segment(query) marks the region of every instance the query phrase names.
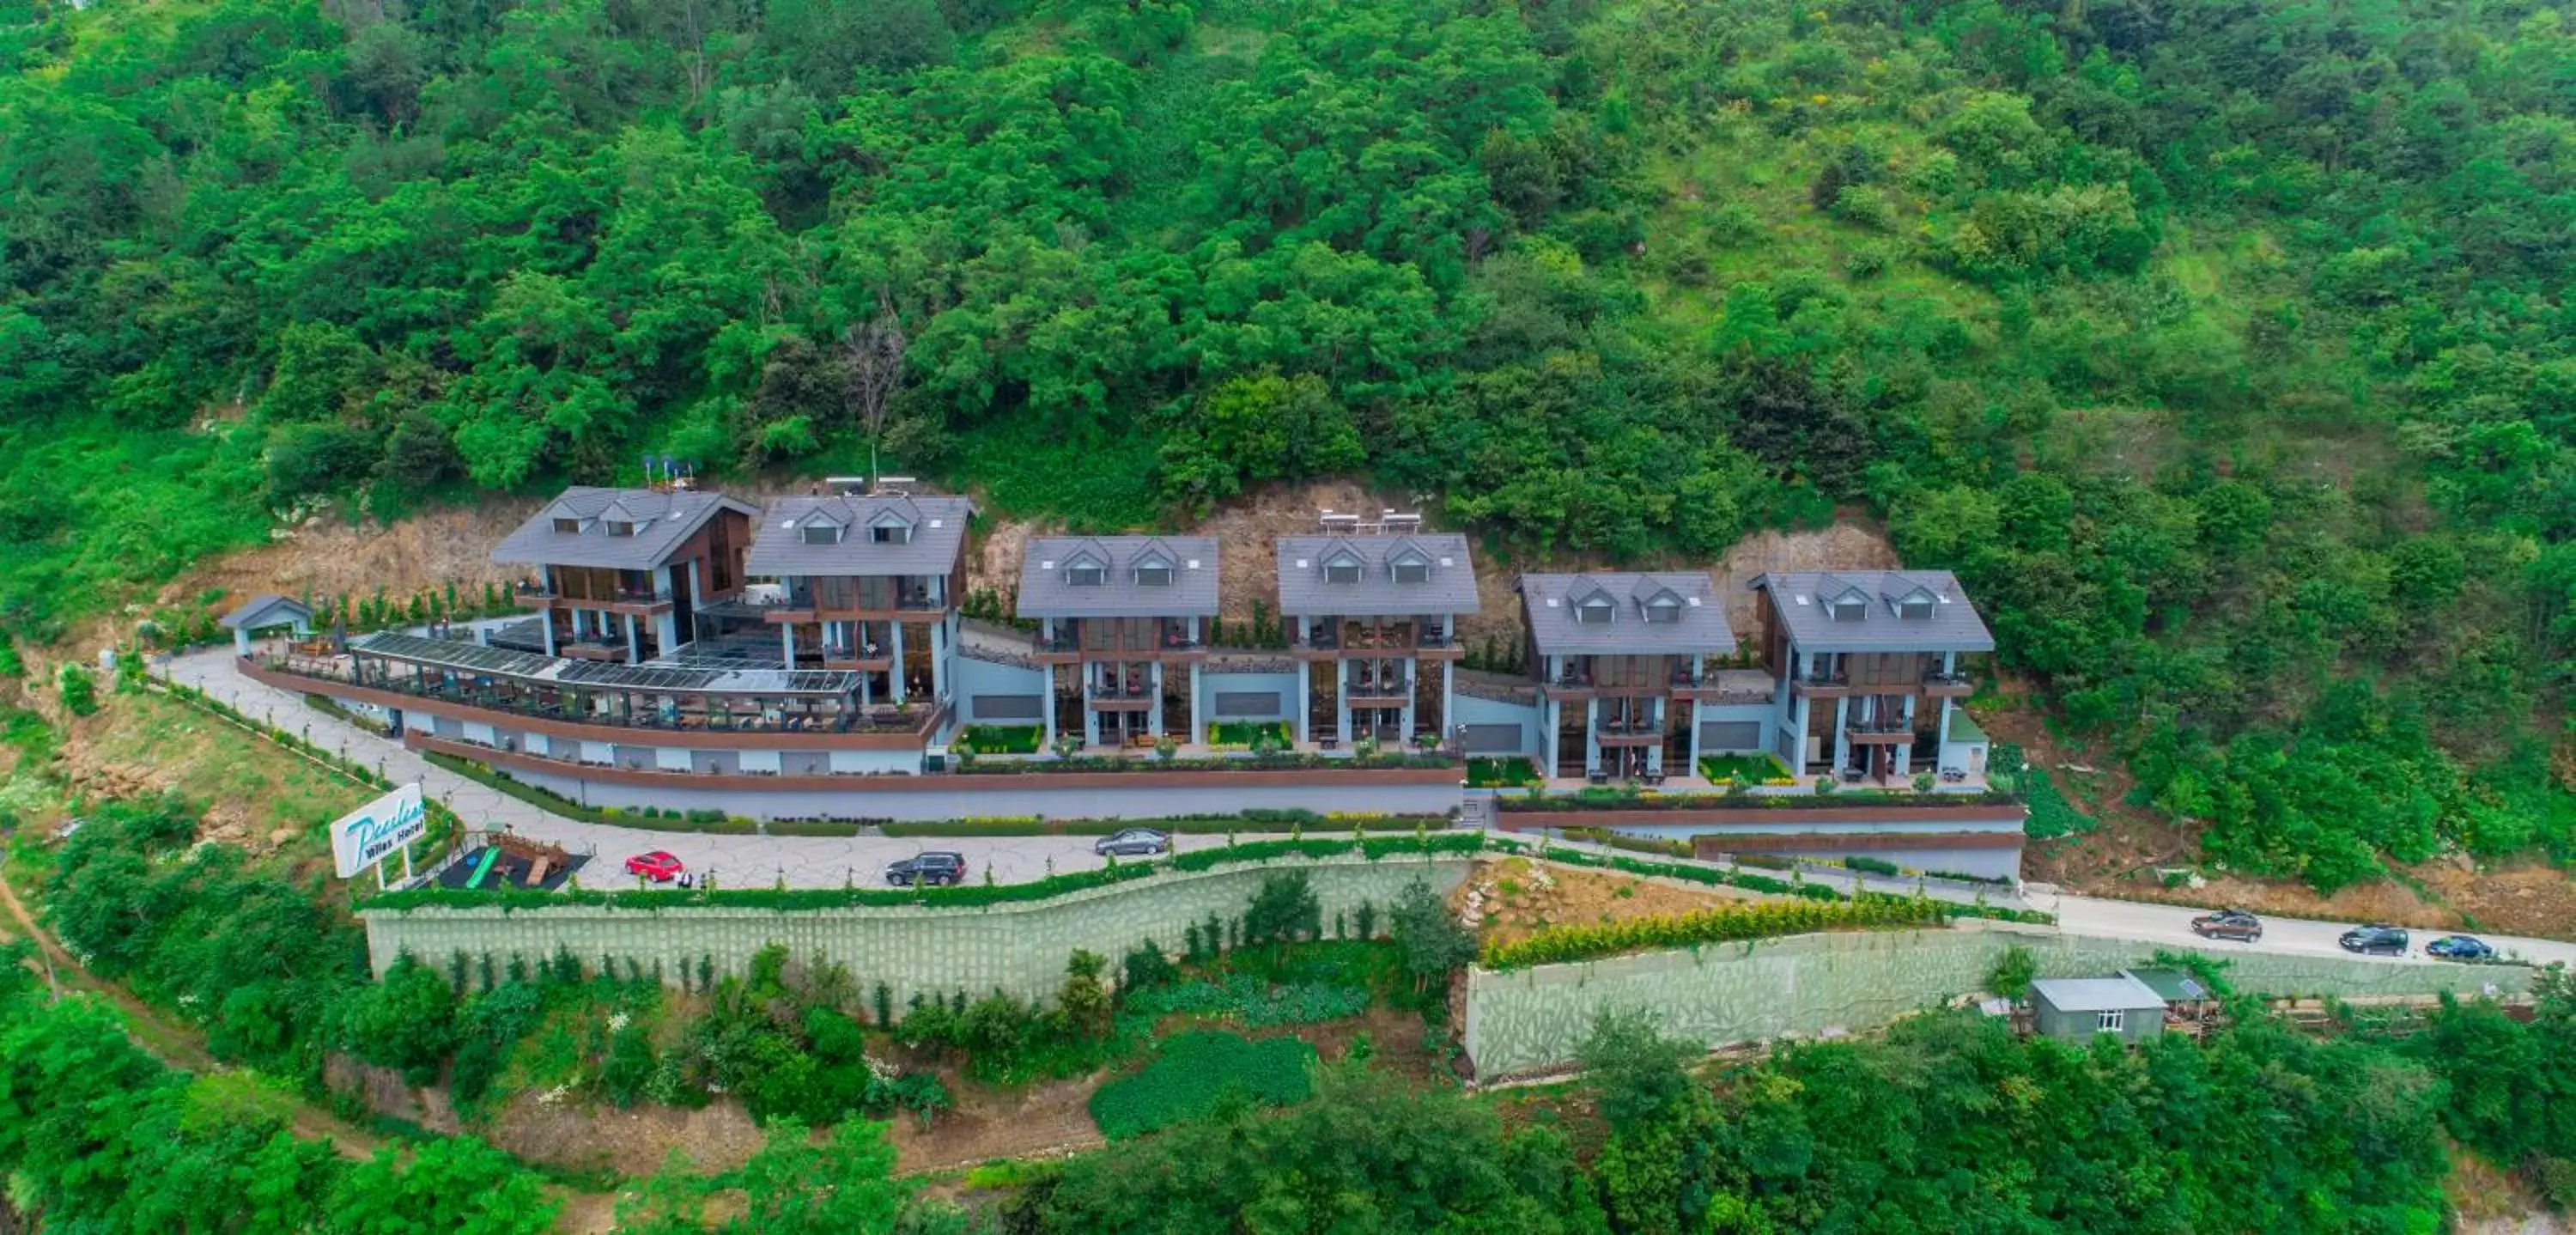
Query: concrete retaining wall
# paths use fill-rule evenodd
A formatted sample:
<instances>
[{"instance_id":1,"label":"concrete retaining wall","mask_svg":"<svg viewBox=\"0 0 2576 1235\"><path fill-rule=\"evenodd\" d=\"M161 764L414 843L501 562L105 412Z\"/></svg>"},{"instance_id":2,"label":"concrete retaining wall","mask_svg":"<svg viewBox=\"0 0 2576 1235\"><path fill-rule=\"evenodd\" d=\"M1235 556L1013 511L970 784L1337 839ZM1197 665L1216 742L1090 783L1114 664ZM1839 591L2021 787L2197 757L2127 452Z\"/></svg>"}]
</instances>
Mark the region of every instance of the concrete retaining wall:
<instances>
[{"instance_id":1,"label":"concrete retaining wall","mask_svg":"<svg viewBox=\"0 0 2576 1235\"><path fill-rule=\"evenodd\" d=\"M1071 951L1081 947L1115 960L1147 938L1177 955L1187 927L1215 917L1238 918L1268 874L1301 868L1309 872L1327 933L1337 913L1352 915L1364 901L1384 912L1411 879L1422 876L1444 895L1462 881L1473 862L1467 857L1396 857L1374 862L1354 856L1239 864L1201 872L1176 872L1039 901L970 908L894 906L788 911L690 906L674 893L669 907L629 908L568 904L560 908L363 910L372 967L379 976L406 950L441 970L452 953L542 961L562 947L590 967L606 956L650 970L658 961L668 982L706 955L720 974L741 974L756 951L777 942L801 960L817 956L844 964L867 987L886 982L900 1005L914 993L982 995L998 989L1026 999L1052 999Z\"/></svg>"},{"instance_id":2,"label":"concrete retaining wall","mask_svg":"<svg viewBox=\"0 0 2576 1235\"><path fill-rule=\"evenodd\" d=\"M1489 1079L1569 1064L1599 1011L1641 1007L1656 1014L1665 1033L1713 1046L1843 1029L1857 1032L1881 1027L1904 1014L1983 989L2005 949L2017 943L2037 956L2041 977L2097 976L2147 961L2158 951L2199 951L2230 963L2225 975L2242 992L2278 995L2426 995L2444 991L2523 993L2532 971L2517 967L2456 965L2209 949L2060 934L2049 928L1972 921L1941 931L1819 934L1508 971L1469 971L1463 1043L1480 1076Z\"/></svg>"}]
</instances>

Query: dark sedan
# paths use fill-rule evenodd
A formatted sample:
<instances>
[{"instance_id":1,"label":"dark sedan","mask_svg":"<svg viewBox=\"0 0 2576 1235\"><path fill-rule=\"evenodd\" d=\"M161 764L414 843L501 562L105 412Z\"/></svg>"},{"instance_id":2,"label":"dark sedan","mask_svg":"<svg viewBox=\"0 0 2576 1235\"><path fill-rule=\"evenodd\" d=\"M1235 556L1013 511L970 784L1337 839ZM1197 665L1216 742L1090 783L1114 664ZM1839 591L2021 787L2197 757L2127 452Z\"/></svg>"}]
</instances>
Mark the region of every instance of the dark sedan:
<instances>
[{"instance_id":1,"label":"dark sedan","mask_svg":"<svg viewBox=\"0 0 2576 1235\"><path fill-rule=\"evenodd\" d=\"M2481 962L2495 960L2498 954L2493 947L2476 938L2467 936L2446 936L2427 942L2424 950L2428 956L2464 962Z\"/></svg>"},{"instance_id":2,"label":"dark sedan","mask_svg":"<svg viewBox=\"0 0 2576 1235\"><path fill-rule=\"evenodd\" d=\"M918 885L927 886L955 885L964 879L967 864L961 853L935 851L923 853L891 864L886 868L886 880L890 885L901 887Z\"/></svg>"},{"instance_id":3,"label":"dark sedan","mask_svg":"<svg viewBox=\"0 0 2576 1235\"><path fill-rule=\"evenodd\" d=\"M1171 837L1166 833L1155 829L1139 827L1127 829L1098 839L1094 844L1095 853L1104 856L1154 856L1165 852L1171 847Z\"/></svg>"},{"instance_id":4,"label":"dark sedan","mask_svg":"<svg viewBox=\"0 0 2576 1235\"><path fill-rule=\"evenodd\" d=\"M2338 941L2345 950L2361 954L2403 956L2409 948L2410 936L2405 929L2379 924L2370 924L2345 932Z\"/></svg>"}]
</instances>

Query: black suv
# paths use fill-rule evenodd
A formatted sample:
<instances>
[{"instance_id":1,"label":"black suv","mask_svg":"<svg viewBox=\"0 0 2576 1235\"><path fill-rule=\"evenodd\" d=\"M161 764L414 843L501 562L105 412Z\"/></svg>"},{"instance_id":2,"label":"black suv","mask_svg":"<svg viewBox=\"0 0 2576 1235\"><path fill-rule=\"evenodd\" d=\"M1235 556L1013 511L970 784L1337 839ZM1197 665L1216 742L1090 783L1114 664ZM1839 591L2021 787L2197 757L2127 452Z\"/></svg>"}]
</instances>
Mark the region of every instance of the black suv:
<instances>
[{"instance_id":1,"label":"black suv","mask_svg":"<svg viewBox=\"0 0 2576 1235\"><path fill-rule=\"evenodd\" d=\"M2345 950L2357 953L2401 956L2407 953L2410 937L2406 930L2392 926L2373 924L2355 928L2340 936L2339 943Z\"/></svg>"},{"instance_id":2,"label":"black suv","mask_svg":"<svg viewBox=\"0 0 2576 1235\"><path fill-rule=\"evenodd\" d=\"M2262 923L2254 914L2241 909L2228 909L2192 918L2191 929L2197 934L2208 938L2237 940L2250 943L2259 941L2264 933Z\"/></svg>"},{"instance_id":3,"label":"black suv","mask_svg":"<svg viewBox=\"0 0 2576 1235\"><path fill-rule=\"evenodd\" d=\"M940 851L923 853L891 864L886 868L886 880L891 885L900 887L918 884L926 886L956 885L962 881L966 872L966 862L961 853Z\"/></svg>"}]
</instances>

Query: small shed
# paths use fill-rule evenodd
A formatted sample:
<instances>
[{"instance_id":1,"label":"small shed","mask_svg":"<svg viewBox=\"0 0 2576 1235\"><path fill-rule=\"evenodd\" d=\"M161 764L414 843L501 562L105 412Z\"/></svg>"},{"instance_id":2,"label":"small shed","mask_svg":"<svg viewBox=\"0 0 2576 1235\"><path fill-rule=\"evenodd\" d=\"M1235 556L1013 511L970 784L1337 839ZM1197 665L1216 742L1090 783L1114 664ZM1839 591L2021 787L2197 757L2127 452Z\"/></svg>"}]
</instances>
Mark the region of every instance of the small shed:
<instances>
[{"instance_id":1,"label":"small shed","mask_svg":"<svg viewBox=\"0 0 2576 1235\"><path fill-rule=\"evenodd\" d=\"M2045 1036L2081 1043L2103 1033L2117 1034L2124 1042L2135 1043L2164 1031L2166 998L2133 973L2125 971L2110 977L2047 979L2032 982L2030 993L2035 1029Z\"/></svg>"},{"instance_id":2,"label":"small shed","mask_svg":"<svg viewBox=\"0 0 2576 1235\"><path fill-rule=\"evenodd\" d=\"M255 633L280 628L289 628L296 636L310 636L313 611L302 602L277 594L259 594L220 618L220 624L233 632L237 656L247 657L250 653L250 643Z\"/></svg>"}]
</instances>

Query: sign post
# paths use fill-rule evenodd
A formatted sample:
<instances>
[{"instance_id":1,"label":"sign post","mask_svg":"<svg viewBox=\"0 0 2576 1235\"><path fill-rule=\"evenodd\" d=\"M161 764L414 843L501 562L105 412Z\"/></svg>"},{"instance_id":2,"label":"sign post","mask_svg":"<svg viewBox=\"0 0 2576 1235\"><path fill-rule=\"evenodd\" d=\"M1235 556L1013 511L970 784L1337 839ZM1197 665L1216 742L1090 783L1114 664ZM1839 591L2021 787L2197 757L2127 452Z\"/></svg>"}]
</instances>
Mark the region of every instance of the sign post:
<instances>
[{"instance_id":1,"label":"sign post","mask_svg":"<svg viewBox=\"0 0 2576 1235\"><path fill-rule=\"evenodd\" d=\"M420 784L412 783L397 788L332 824L331 833L337 873L344 879L353 877L362 869L374 867L381 890L385 885L382 863L397 850L402 852L406 881L412 876L410 844L425 834L427 819Z\"/></svg>"}]
</instances>

